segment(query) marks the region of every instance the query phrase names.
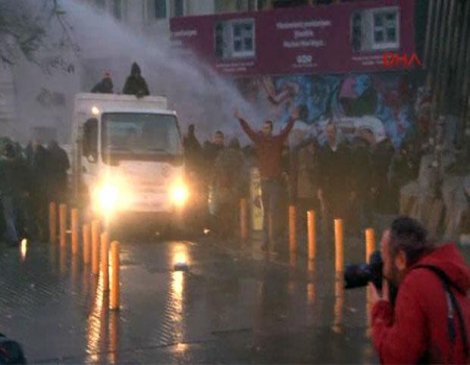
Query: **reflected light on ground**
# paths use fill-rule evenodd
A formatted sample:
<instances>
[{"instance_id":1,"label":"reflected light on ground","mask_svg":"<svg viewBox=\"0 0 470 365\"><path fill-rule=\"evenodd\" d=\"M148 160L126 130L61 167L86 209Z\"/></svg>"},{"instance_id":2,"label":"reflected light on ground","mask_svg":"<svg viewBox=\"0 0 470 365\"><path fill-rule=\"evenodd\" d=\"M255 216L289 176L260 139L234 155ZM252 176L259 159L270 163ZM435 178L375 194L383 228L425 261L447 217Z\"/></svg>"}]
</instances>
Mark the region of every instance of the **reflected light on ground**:
<instances>
[{"instance_id":1,"label":"reflected light on ground","mask_svg":"<svg viewBox=\"0 0 470 365\"><path fill-rule=\"evenodd\" d=\"M104 306L104 295L102 281L102 276L100 276L98 285L95 284L96 286L95 298L94 298L92 310L88 318L87 339L87 346L86 350L87 356L87 363L95 363L99 361L100 346L100 342L102 338L103 334Z\"/></svg>"},{"instance_id":2,"label":"reflected light on ground","mask_svg":"<svg viewBox=\"0 0 470 365\"><path fill-rule=\"evenodd\" d=\"M181 312L182 310L183 293L184 289L184 272L178 271L177 272L173 272L172 277L172 286L171 284L172 292L175 301L175 305L178 312Z\"/></svg>"},{"instance_id":3,"label":"reflected light on ground","mask_svg":"<svg viewBox=\"0 0 470 365\"><path fill-rule=\"evenodd\" d=\"M183 314L183 301L184 285L185 273L180 271L176 271L172 273L171 282L171 299L174 310L174 314L173 319L174 321L173 326L174 324L173 332L176 337L177 341L183 341L183 330L182 326Z\"/></svg>"},{"instance_id":4,"label":"reflected light on ground","mask_svg":"<svg viewBox=\"0 0 470 365\"><path fill-rule=\"evenodd\" d=\"M179 342L183 342L183 312L184 310L183 299L185 287L185 271L174 271L171 273L170 290L170 298L173 309L174 307L173 326L173 332L175 336L175 340ZM190 257L189 259L188 247L184 244L175 244L172 248L173 265L182 264L189 265Z\"/></svg>"},{"instance_id":5,"label":"reflected light on ground","mask_svg":"<svg viewBox=\"0 0 470 365\"><path fill-rule=\"evenodd\" d=\"M21 260L23 263L26 259L27 253L27 248L28 244L27 239L22 239L20 246L20 254Z\"/></svg>"},{"instance_id":6,"label":"reflected light on ground","mask_svg":"<svg viewBox=\"0 0 470 365\"><path fill-rule=\"evenodd\" d=\"M184 343L178 343L176 346L176 352L181 353L185 352L188 349L188 345Z\"/></svg>"},{"instance_id":7,"label":"reflected light on ground","mask_svg":"<svg viewBox=\"0 0 470 365\"><path fill-rule=\"evenodd\" d=\"M338 274L335 283L335 293L334 316L334 320L333 331L336 333L342 333L341 326L343 314L344 300L344 284L341 275Z\"/></svg>"},{"instance_id":8,"label":"reflected light on ground","mask_svg":"<svg viewBox=\"0 0 470 365\"><path fill-rule=\"evenodd\" d=\"M307 303L310 305L314 304L315 300L315 285L312 283L308 283L307 286Z\"/></svg>"},{"instance_id":9,"label":"reflected light on ground","mask_svg":"<svg viewBox=\"0 0 470 365\"><path fill-rule=\"evenodd\" d=\"M118 361L118 353L119 331L119 315L116 311L112 311L110 314L109 327L109 331L108 362L115 365Z\"/></svg>"},{"instance_id":10,"label":"reflected light on ground","mask_svg":"<svg viewBox=\"0 0 470 365\"><path fill-rule=\"evenodd\" d=\"M313 272L315 271L315 261L311 260L308 260L307 267L308 265L308 271Z\"/></svg>"}]
</instances>

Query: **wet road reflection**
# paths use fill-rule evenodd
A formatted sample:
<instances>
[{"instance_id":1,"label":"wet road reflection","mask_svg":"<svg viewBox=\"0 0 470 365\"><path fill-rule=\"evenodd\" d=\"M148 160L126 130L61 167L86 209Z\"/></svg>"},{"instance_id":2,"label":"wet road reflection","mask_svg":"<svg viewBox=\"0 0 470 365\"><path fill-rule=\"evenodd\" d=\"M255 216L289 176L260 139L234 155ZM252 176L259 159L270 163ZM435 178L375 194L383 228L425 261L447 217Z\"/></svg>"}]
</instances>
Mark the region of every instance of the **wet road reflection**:
<instances>
[{"instance_id":1,"label":"wet road reflection","mask_svg":"<svg viewBox=\"0 0 470 365\"><path fill-rule=\"evenodd\" d=\"M95 277L91 277L92 282L91 289L94 294L93 303L87 321L87 336L86 352L87 354L86 363L97 363L102 361L101 357L103 348L105 347L107 330L107 317L108 299L103 289L102 275L99 278Z\"/></svg>"},{"instance_id":2,"label":"wet road reflection","mask_svg":"<svg viewBox=\"0 0 470 365\"><path fill-rule=\"evenodd\" d=\"M337 333L342 333L343 309L344 311L344 285L342 273L336 274L335 289L334 317L333 331Z\"/></svg>"},{"instance_id":3,"label":"wet road reflection","mask_svg":"<svg viewBox=\"0 0 470 365\"><path fill-rule=\"evenodd\" d=\"M26 259L28 247L28 243L27 239L22 239L20 245L20 256L21 262L24 262Z\"/></svg>"},{"instance_id":4,"label":"wet road reflection","mask_svg":"<svg viewBox=\"0 0 470 365\"><path fill-rule=\"evenodd\" d=\"M121 275L121 311L115 312L108 310L108 294L103 289L102 276L91 275L91 265L84 265L80 255L71 255L70 250L51 245L43 249L50 268L48 278L41 278L48 286L61 285L57 291L64 295L55 301L54 314L66 333L73 333L67 340L59 339L63 335L52 330L50 337L77 344L75 354L82 353L82 358L74 357L69 363L202 363L315 363L374 362L374 354L366 337L367 313L370 308L362 289L344 291L342 275L334 274L334 257L327 253L312 260L282 252L276 257L240 253L240 249L229 251L223 247L187 242L169 242L147 243L123 243ZM27 266L34 258L36 248L27 248ZM177 264L188 265L180 271ZM18 254L16 250L15 259L18 265Z\"/></svg>"},{"instance_id":5,"label":"wet road reflection","mask_svg":"<svg viewBox=\"0 0 470 365\"><path fill-rule=\"evenodd\" d=\"M119 328L120 324L119 323L119 312L115 311L111 311L109 314L109 338L108 355L107 360L110 364L114 364L118 363L119 357L118 358L119 342L119 335L120 337Z\"/></svg>"}]
</instances>

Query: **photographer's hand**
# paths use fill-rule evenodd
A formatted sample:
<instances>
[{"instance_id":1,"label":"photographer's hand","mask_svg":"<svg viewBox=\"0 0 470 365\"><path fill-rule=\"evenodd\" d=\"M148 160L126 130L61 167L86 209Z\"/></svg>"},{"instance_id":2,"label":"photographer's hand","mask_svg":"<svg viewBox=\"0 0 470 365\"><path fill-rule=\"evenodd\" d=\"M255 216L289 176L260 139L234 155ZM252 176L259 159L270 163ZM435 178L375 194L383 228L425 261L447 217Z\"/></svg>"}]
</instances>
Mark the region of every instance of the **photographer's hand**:
<instances>
[{"instance_id":1,"label":"photographer's hand","mask_svg":"<svg viewBox=\"0 0 470 365\"><path fill-rule=\"evenodd\" d=\"M373 283L369 283L368 287L370 300L371 300L371 304L375 304L377 302L382 300L388 302L389 300L389 287L388 282L384 277L383 281L382 290L380 293Z\"/></svg>"}]
</instances>

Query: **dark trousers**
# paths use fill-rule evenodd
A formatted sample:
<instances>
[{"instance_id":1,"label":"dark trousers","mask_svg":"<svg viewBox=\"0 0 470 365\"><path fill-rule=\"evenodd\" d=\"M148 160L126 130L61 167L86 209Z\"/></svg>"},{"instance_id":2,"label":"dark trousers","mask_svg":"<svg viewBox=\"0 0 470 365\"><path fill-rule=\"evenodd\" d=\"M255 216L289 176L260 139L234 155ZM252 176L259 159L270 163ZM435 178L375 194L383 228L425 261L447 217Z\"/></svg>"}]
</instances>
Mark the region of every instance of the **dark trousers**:
<instances>
[{"instance_id":1,"label":"dark trousers","mask_svg":"<svg viewBox=\"0 0 470 365\"><path fill-rule=\"evenodd\" d=\"M270 224L270 216L271 218L271 223L273 239L277 239L280 235L282 231L282 225L280 221L281 213L281 202L283 190L281 182L276 179L262 179L261 183L263 211L263 223L264 241L267 242L270 238L269 230Z\"/></svg>"}]
</instances>

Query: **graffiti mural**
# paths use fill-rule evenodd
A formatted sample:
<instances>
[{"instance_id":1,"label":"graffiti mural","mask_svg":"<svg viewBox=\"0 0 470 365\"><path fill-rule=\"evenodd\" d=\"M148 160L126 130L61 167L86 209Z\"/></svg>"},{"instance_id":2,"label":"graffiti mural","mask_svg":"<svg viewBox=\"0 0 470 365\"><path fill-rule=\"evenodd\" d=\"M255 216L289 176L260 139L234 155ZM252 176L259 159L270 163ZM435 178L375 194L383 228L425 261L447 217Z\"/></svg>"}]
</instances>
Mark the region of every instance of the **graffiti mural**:
<instances>
[{"instance_id":1,"label":"graffiti mural","mask_svg":"<svg viewBox=\"0 0 470 365\"><path fill-rule=\"evenodd\" d=\"M416 93L416 81L411 82L406 74L359 74L339 76L299 76L293 75L285 76L252 78L239 83L242 92L250 102L257 104L260 110L266 110L267 114L278 124L283 125L288 121L291 108L298 108L300 118L305 127L322 142L324 126L331 120L338 125L346 138L351 138L357 130L365 128L371 130L379 142L388 137L397 149L407 136L413 133L415 129L413 110L414 101Z\"/></svg>"}]
</instances>

